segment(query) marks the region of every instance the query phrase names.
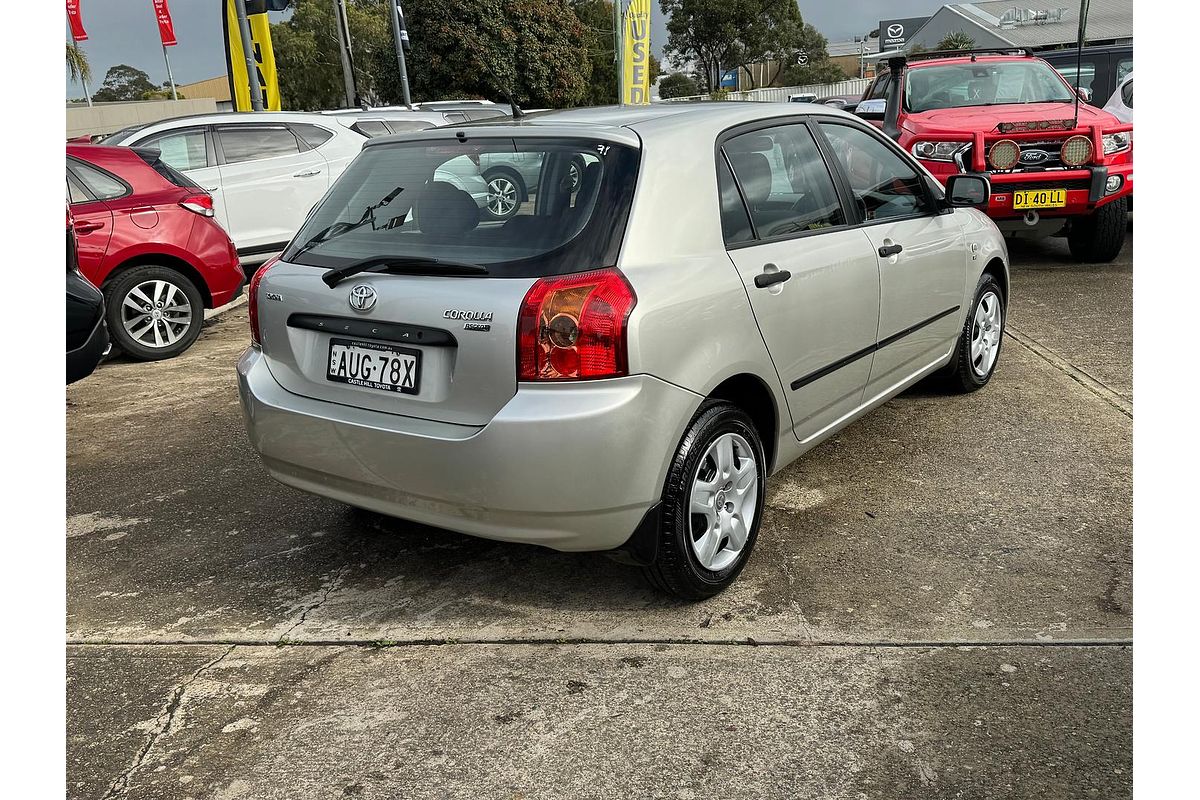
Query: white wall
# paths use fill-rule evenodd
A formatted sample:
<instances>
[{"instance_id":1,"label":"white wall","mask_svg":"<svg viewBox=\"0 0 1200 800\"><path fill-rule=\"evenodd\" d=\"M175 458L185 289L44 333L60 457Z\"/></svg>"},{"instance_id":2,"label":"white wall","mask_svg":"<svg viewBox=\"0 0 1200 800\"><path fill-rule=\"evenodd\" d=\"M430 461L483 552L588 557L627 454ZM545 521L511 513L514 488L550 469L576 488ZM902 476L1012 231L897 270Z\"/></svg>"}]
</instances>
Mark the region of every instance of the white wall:
<instances>
[{"instance_id":1,"label":"white wall","mask_svg":"<svg viewBox=\"0 0 1200 800\"><path fill-rule=\"evenodd\" d=\"M90 108L84 104L69 104L66 110L66 139L78 136L111 133L132 125L154 122L159 120L193 114L211 113L217 110L217 103L212 98L110 103L96 104Z\"/></svg>"}]
</instances>

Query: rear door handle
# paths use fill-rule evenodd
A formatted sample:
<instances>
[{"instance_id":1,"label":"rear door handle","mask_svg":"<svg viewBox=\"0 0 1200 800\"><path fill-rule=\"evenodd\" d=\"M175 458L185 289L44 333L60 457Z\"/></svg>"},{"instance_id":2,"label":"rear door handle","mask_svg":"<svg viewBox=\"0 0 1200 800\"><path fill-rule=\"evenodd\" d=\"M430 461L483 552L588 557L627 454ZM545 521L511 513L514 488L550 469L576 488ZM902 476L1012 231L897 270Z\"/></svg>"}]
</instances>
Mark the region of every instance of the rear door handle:
<instances>
[{"instance_id":1,"label":"rear door handle","mask_svg":"<svg viewBox=\"0 0 1200 800\"><path fill-rule=\"evenodd\" d=\"M764 272L755 276L754 283L757 288L766 288L786 281L791 278L791 273L787 270L779 270L772 272Z\"/></svg>"},{"instance_id":2,"label":"rear door handle","mask_svg":"<svg viewBox=\"0 0 1200 800\"><path fill-rule=\"evenodd\" d=\"M887 258L898 254L903 251L902 245L895 243L882 246L878 248L878 253L880 257Z\"/></svg>"},{"instance_id":3,"label":"rear door handle","mask_svg":"<svg viewBox=\"0 0 1200 800\"><path fill-rule=\"evenodd\" d=\"M207 188L204 190L210 194L214 194L219 191L220 187L213 187L209 188Z\"/></svg>"},{"instance_id":4,"label":"rear door handle","mask_svg":"<svg viewBox=\"0 0 1200 800\"><path fill-rule=\"evenodd\" d=\"M75 232L79 234L87 234L100 229L104 226L104 223L92 221L77 221L74 225Z\"/></svg>"},{"instance_id":5,"label":"rear door handle","mask_svg":"<svg viewBox=\"0 0 1200 800\"><path fill-rule=\"evenodd\" d=\"M294 177L311 177L320 174L321 170L318 169L311 170L294 174Z\"/></svg>"}]
</instances>

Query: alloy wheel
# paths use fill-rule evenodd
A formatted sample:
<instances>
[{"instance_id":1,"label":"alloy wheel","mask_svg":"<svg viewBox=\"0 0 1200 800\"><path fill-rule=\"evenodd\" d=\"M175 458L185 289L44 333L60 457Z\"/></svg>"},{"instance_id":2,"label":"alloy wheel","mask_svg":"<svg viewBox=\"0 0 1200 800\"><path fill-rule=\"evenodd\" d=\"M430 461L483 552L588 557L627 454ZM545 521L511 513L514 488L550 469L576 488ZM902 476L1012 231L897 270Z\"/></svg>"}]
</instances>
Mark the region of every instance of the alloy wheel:
<instances>
[{"instance_id":1,"label":"alloy wheel","mask_svg":"<svg viewBox=\"0 0 1200 800\"><path fill-rule=\"evenodd\" d=\"M121 319L125 332L137 343L148 348L156 349L172 346L185 335L193 323L192 309L186 294L181 288L166 280L152 279L133 286L121 301Z\"/></svg>"},{"instance_id":2,"label":"alloy wheel","mask_svg":"<svg viewBox=\"0 0 1200 800\"><path fill-rule=\"evenodd\" d=\"M497 217L507 217L514 213L520 201L518 187L510 178L501 175L493 177L487 184L488 193L487 202L488 212Z\"/></svg>"},{"instance_id":3,"label":"alloy wheel","mask_svg":"<svg viewBox=\"0 0 1200 800\"><path fill-rule=\"evenodd\" d=\"M995 362L1000 346L1003 329L1003 311L999 297L995 292L989 291L982 296L976 306L972 331L971 348L971 357L972 369L978 377L983 378L989 374Z\"/></svg>"},{"instance_id":4,"label":"alloy wheel","mask_svg":"<svg viewBox=\"0 0 1200 800\"><path fill-rule=\"evenodd\" d=\"M757 506L758 472L754 451L746 439L735 433L724 433L711 443L698 465L689 501L689 537L694 555L705 569L717 572L732 566L741 556L754 521Z\"/></svg>"}]
</instances>

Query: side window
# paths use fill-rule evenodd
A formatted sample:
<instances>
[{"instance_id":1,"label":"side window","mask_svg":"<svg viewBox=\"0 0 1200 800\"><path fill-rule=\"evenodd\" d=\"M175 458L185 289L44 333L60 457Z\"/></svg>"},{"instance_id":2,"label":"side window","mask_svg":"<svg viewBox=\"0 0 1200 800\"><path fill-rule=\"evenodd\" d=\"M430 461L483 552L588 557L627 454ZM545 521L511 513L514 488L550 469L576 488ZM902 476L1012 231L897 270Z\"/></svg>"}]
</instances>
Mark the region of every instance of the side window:
<instances>
[{"instance_id":1,"label":"side window","mask_svg":"<svg viewBox=\"0 0 1200 800\"><path fill-rule=\"evenodd\" d=\"M1096 74L1096 65L1094 61L1083 60L1077 69L1076 64L1073 59L1069 64L1064 64L1055 67L1067 80L1072 87L1076 87L1076 75L1079 80L1078 87L1091 90Z\"/></svg>"},{"instance_id":2,"label":"side window","mask_svg":"<svg viewBox=\"0 0 1200 800\"><path fill-rule=\"evenodd\" d=\"M1133 83L1130 79L1122 88L1122 100L1126 106L1132 109L1133 107Z\"/></svg>"},{"instance_id":3,"label":"side window","mask_svg":"<svg viewBox=\"0 0 1200 800\"><path fill-rule=\"evenodd\" d=\"M869 220L912 215L932 211L933 207L918 172L901 157L873 135L857 127L832 123L819 123L850 183L853 194L865 219Z\"/></svg>"},{"instance_id":4,"label":"side window","mask_svg":"<svg viewBox=\"0 0 1200 800\"><path fill-rule=\"evenodd\" d=\"M1117 79L1118 83L1133 71L1133 61L1132 57L1126 57L1118 60L1116 69L1117 73Z\"/></svg>"},{"instance_id":5,"label":"side window","mask_svg":"<svg viewBox=\"0 0 1200 800\"><path fill-rule=\"evenodd\" d=\"M74 204L90 202L91 198L77 181L74 176L68 173L67 179L70 203Z\"/></svg>"},{"instance_id":6,"label":"side window","mask_svg":"<svg viewBox=\"0 0 1200 800\"><path fill-rule=\"evenodd\" d=\"M725 244L730 245L754 239L749 217L732 173L723 154L717 161L717 177L720 202L720 211L722 228Z\"/></svg>"},{"instance_id":7,"label":"side window","mask_svg":"<svg viewBox=\"0 0 1200 800\"><path fill-rule=\"evenodd\" d=\"M317 148L333 137L333 133L326 129L316 125L311 124L297 123L290 126L297 135L311 148Z\"/></svg>"},{"instance_id":8,"label":"side window","mask_svg":"<svg viewBox=\"0 0 1200 800\"><path fill-rule=\"evenodd\" d=\"M792 124L750 132L730 139L723 147L749 209L750 215L759 238L766 239L842 225L847 222L832 179L811 132L803 124Z\"/></svg>"},{"instance_id":9,"label":"side window","mask_svg":"<svg viewBox=\"0 0 1200 800\"><path fill-rule=\"evenodd\" d=\"M886 99L891 93L891 88L893 84L890 73L884 73L879 77L871 88L867 99Z\"/></svg>"},{"instance_id":10,"label":"side window","mask_svg":"<svg viewBox=\"0 0 1200 800\"><path fill-rule=\"evenodd\" d=\"M355 123L352 127L352 129L369 138L373 138L387 135L391 132L388 127L384 122L377 120L363 120Z\"/></svg>"},{"instance_id":11,"label":"side window","mask_svg":"<svg viewBox=\"0 0 1200 800\"><path fill-rule=\"evenodd\" d=\"M391 132L398 133L419 130L423 130L435 127L432 123L425 121L406 121L388 120L387 125Z\"/></svg>"},{"instance_id":12,"label":"side window","mask_svg":"<svg viewBox=\"0 0 1200 800\"><path fill-rule=\"evenodd\" d=\"M137 146L159 149L161 161L178 170L185 171L208 167L208 158L206 140L203 129L182 130L152 136L141 142Z\"/></svg>"},{"instance_id":13,"label":"side window","mask_svg":"<svg viewBox=\"0 0 1200 800\"><path fill-rule=\"evenodd\" d=\"M75 174L96 199L103 200L114 199L126 195L129 191L123 183L110 174L84 163L76 161L71 165Z\"/></svg>"},{"instance_id":14,"label":"side window","mask_svg":"<svg viewBox=\"0 0 1200 800\"><path fill-rule=\"evenodd\" d=\"M286 128L256 128L248 127L233 127L217 128L216 131L226 163L236 163L300 153L300 147L294 134Z\"/></svg>"}]
</instances>

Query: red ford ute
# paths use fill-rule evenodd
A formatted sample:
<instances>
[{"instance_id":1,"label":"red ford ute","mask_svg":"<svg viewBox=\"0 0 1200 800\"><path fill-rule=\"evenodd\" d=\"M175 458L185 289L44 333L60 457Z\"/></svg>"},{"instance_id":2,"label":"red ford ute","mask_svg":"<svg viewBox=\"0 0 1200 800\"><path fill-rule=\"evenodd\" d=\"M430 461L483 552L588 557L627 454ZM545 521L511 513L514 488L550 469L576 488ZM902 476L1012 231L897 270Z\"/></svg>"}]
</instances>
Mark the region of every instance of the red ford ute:
<instances>
[{"instance_id":1,"label":"red ford ute","mask_svg":"<svg viewBox=\"0 0 1200 800\"><path fill-rule=\"evenodd\" d=\"M986 173L993 185L987 213L1006 234L1038 237L1066 233L1073 256L1084 262L1111 262L1120 252L1128 230L1126 212L1133 189L1132 126L1078 99L1074 88L1046 62L1021 51L957 51L919 54L881 53L880 71L854 112L877 123L904 148L917 157L939 180L958 172Z\"/></svg>"},{"instance_id":2,"label":"red ford ute","mask_svg":"<svg viewBox=\"0 0 1200 800\"><path fill-rule=\"evenodd\" d=\"M80 272L104 292L109 335L115 348L140 361L170 358L186 350L200 334L205 309L222 306L240 295L245 278L232 241L214 219L212 198L204 189L160 160L157 150L82 144L67 144L67 178Z\"/></svg>"}]
</instances>

